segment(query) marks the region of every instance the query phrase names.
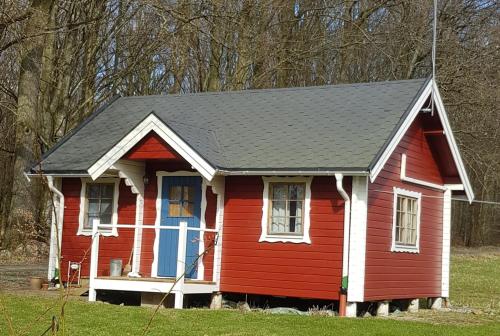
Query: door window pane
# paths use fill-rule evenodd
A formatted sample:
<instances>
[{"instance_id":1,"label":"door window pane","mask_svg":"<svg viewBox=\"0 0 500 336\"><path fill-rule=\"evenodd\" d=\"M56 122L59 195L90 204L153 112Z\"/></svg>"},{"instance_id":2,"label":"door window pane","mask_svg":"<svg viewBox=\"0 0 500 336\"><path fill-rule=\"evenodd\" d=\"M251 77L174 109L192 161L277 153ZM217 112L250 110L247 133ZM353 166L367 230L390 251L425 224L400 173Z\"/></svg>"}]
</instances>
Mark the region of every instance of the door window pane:
<instances>
[{"instance_id":1,"label":"door window pane","mask_svg":"<svg viewBox=\"0 0 500 336\"><path fill-rule=\"evenodd\" d=\"M194 217L195 188L192 186L171 186L169 190L169 216L174 217Z\"/></svg>"},{"instance_id":2,"label":"door window pane","mask_svg":"<svg viewBox=\"0 0 500 336\"><path fill-rule=\"evenodd\" d=\"M181 214L180 203L176 201L170 201L169 204L169 211L168 215L171 217L177 217L181 216Z\"/></svg>"}]
</instances>

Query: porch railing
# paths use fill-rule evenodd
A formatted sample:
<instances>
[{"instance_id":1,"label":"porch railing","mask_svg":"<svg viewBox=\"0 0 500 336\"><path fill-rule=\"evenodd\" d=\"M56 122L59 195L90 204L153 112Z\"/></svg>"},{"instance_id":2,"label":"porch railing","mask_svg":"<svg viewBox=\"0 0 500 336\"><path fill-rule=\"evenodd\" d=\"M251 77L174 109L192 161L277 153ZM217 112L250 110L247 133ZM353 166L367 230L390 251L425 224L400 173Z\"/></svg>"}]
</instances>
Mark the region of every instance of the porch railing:
<instances>
[{"instance_id":1,"label":"porch railing","mask_svg":"<svg viewBox=\"0 0 500 336\"><path fill-rule=\"evenodd\" d=\"M218 234L219 229L188 227L187 221L181 221L178 226L147 225L125 224L100 224L100 219L94 219L92 223L91 263L90 263L89 286L89 301L96 301L96 289L95 282L98 277L99 238L100 234L99 229L110 228L144 229L167 230L179 230L178 246L176 267L175 288L175 307L182 306L183 294L183 290L185 282L186 266L186 253L187 237L188 231L209 232ZM215 274L216 261L217 257L214 252L213 271L213 280L216 281ZM217 244L217 238L215 238L215 244ZM139 257L134 254L134 258ZM200 255L198 259L204 256Z\"/></svg>"}]
</instances>

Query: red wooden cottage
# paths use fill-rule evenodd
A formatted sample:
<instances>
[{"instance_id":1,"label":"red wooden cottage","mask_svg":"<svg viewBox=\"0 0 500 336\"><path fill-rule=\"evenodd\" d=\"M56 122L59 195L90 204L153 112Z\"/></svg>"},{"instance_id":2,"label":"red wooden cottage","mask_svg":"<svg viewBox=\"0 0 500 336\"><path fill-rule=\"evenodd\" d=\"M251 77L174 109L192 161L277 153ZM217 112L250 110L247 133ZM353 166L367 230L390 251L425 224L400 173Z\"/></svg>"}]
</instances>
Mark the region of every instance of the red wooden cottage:
<instances>
[{"instance_id":1,"label":"red wooden cottage","mask_svg":"<svg viewBox=\"0 0 500 336\"><path fill-rule=\"evenodd\" d=\"M70 262L81 263L81 276L89 280L89 300L95 300L99 291L125 291L175 294L175 307L182 309L185 295L212 293L215 306L223 293L233 293L340 301L341 311L354 317L358 303L379 301L382 311L390 300L432 298L436 305L449 296L450 230L451 196L474 198L473 193L437 88L432 79L385 82L300 88L117 98L96 112L50 150L30 172L30 176L45 176L54 193L56 207L53 223L48 277L52 278L60 261L62 279L67 282ZM132 265L129 273L111 277L110 262L113 258Z\"/></svg>"}]
</instances>

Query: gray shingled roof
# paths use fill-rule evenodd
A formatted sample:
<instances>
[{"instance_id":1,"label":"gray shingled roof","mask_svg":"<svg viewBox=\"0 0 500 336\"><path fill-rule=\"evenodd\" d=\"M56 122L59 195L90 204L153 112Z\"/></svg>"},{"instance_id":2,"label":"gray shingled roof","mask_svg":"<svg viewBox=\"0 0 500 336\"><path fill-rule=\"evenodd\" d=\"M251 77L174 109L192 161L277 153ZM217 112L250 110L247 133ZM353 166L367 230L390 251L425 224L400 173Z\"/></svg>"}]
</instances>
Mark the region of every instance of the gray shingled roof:
<instances>
[{"instance_id":1,"label":"gray shingled roof","mask_svg":"<svg viewBox=\"0 0 500 336\"><path fill-rule=\"evenodd\" d=\"M226 170L331 170L364 171L369 170L398 127L426 84L426 79L298 88L236 91L231 92L129 97L119 98L92 116L44 156L41 165L46 173L83 173L148 115L153 112L171 128L199 154L216 168Z\"/></svg>"}]
</instances>

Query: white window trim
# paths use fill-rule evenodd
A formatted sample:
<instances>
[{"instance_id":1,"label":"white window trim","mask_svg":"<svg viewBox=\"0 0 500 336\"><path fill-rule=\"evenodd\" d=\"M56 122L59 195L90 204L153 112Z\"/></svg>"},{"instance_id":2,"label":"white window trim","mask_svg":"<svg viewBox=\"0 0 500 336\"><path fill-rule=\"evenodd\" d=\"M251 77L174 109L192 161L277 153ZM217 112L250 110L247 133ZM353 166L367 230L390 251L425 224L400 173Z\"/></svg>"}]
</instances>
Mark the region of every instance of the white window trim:
<instances>
[{"instance_id":1,"label":"white window trim","mask_svg":"<svg viewBox=\"0 0 500 336\"><path fill-rule=\"evenodd\" d=\"M79 225L77 235L92 236L92 229L84 229L85 212L86 200L86 190L87 184L92 183L113 183L114 185L113 205L112 224L113 226L111 230L100 230L100 234L104 236L118 236L118 231L116 226L118 222L118 210L119 188L120 178L100 178L94 181L90 178L81 178L80 208L79 209Z\"/></svg>"},{"instance_id":2,"label":"white window trim","mask_svg":"<svg viewBox=\"0 0 500 336\"><path fill-rule=\"evenodd\" d=\"M393 189L394 196L393 203L393 214L392 235L392 239L391 252L398 252L419 253L420 233L421 206L421 200L422 194L418 192L408 190L395 187ZM417 222L416 243L415 247L411 247L407 246L397 245L395 238L397 214L397 200L398 196L404 196L413 198L417 199Z\"/></svg>"},{"instance_id":3,"label":"white window trim","mask_svg":"<svg viewBox=\"0 0 500 336\"><path fill-rule=\"evenodd\" d=\"M264 183L263 194L263 206L262 210L261 233L259 240L259 242L281 242L302 243L311 244L310 233L310 219L311 185L313 177L262 177ZM303 224L303 234L302 236L282 234L284 235L269 234L268 231L269 205L269 183L305 183L304 217Z\"/></svg>"}]
</instances>

